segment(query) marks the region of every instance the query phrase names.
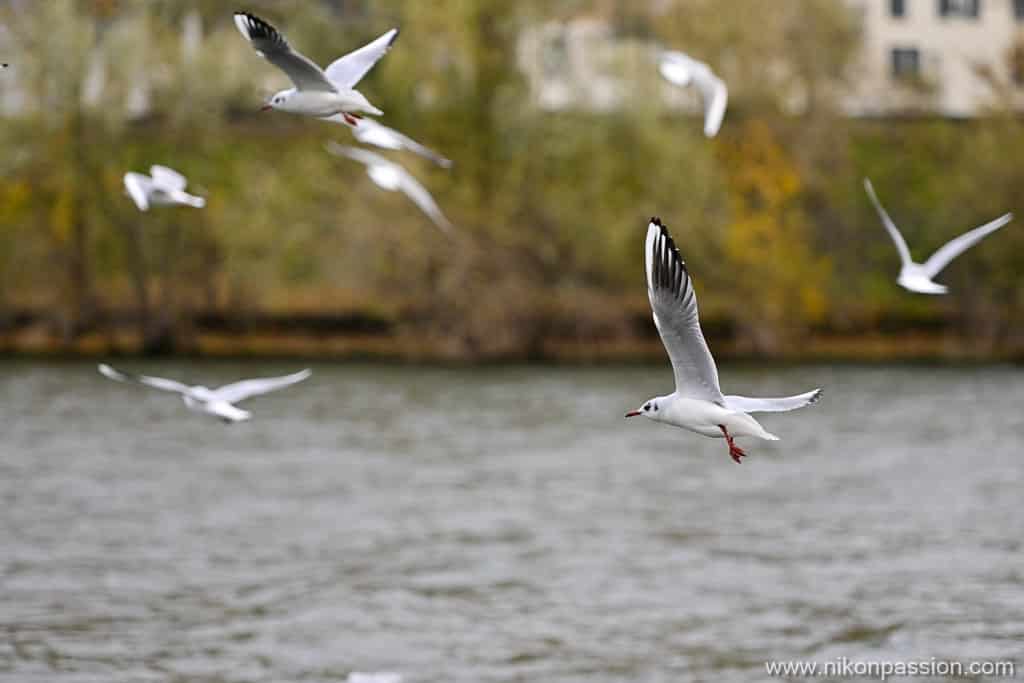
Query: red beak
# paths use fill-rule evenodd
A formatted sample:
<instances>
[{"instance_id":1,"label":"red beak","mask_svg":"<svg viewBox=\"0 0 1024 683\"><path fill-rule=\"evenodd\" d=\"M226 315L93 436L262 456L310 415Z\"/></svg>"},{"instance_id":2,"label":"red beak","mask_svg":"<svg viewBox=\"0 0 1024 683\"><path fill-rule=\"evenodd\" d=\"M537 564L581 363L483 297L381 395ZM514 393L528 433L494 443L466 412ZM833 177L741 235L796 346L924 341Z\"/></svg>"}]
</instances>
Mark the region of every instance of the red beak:
<instances>
[{"instance_id":1,"label":"red beak","mask_svg":"<svg viewBox=\"0 0 1024 683\"><path fill-rule=\"evenodd\" d=\"M639 416L640 416L642 412L634 410L626 413L624 418L629 418Z\"/></svg>"},{"instance_id":2,"label":"red beak","mask_svg":"<svg viewBox=\"0 0 1024 683\"><path fill-rule=\"evenodd\" d=\"M268 104L264 104L260 109L261 113L262 112L268 111L272 109L272 106Z\"/></svg>"}]
</instances>

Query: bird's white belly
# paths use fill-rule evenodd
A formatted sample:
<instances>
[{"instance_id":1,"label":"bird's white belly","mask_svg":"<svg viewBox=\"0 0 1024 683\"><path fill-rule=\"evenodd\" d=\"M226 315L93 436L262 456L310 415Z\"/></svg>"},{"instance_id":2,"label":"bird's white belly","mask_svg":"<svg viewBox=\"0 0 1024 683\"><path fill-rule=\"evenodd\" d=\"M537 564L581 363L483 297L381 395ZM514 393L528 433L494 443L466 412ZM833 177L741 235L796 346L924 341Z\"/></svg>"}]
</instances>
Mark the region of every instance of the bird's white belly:
<instances>
[{"instance_id":1,"label":"bird's white belly","mask_svg":"<svg viewBox=\"0 0 1024 683\"><path fill-rule=\"evenodd\" d=\"M359 112L378 113L361 94L353 90L346 90L338 92L314 91L298 91L278 108L288 112L318 117L327 117L342 113L353 112Z\"/></svg>"},{"instance_id":2,"label":"bird's white belly","mask_svg":"<svg viewBox=\"0 0 1024 683\"><path fill-rule=\"evenodd\" d=\"M710 437L723 437L720 427L732 413L717 405L708 401L698 400L679 397L675 399L664 408L664 414L659 417L661 421Z\"/></svg>"},{"instance_id":3,"label":"bird's white belly","mask_svg":"<svg viewBox=\"0 0 1024 683\"><path fill-rule=\"evenodd\" d=\"M708 437L717 438L724 438L720 425L725 426L731 437L750 436L765 438L767 434L761 425L752 417L745 413L730 410L709 401L677 397L664 408L664 413L659 420Z\"/></svg>"}]
</instances>

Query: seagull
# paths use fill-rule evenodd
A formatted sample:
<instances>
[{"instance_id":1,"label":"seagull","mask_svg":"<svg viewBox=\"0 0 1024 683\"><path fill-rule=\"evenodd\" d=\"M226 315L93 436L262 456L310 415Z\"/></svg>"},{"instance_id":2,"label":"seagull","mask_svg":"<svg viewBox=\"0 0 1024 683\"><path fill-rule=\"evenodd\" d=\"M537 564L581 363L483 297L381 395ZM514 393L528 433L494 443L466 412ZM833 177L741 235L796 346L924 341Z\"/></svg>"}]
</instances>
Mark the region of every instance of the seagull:
<instances>
[{"instance_id":1,"label":"seagull","mask_svg":"<svg viewBox=\"0 0 1024 683\"><path fill-rule=\"evenodd\" d=\"M191 206L195 208L204 208L205 202L204 198L188 194L184 190L187 185L187 179L178 172L164 166L155 165L150 168L151 176L130 171L124 175L124 184L127 192L141 211L147 211L152 206Z\"/></svg>"},{"instance_id":2,"label":"seagull","mask_svg":"<svg viewBox=\"0 0 1024 683\"><path fill-rule=\"evenodd\" d=\"M368 175L373 182L383 189L391 191L400 191L407 195L442 231L449 232L452 226L427 190L411 174L398 164L390 161L378 154L363 149L339 145L332 142L326 146L329 152L338 156L343 156L361 162L366 166Z\"/></svg>"},{"instance_id":3,"label":"seagull","mask_svg":"<svg viewBox=\"0 0 1024 683\"><path fill-rule=\"evenodd\" d=\"M345 683L402 683L403 678L400 674L394 673L373 673L351 672L347 678Z\"/></svg>"},{"instance_id":4,"label":"seagull","mask_svg":"<svg viewBox=\"0 0 1024 683\"><path fill-rule=\"evenodd\" d=\"M270 109L323 118L339 114L352 126L363 112L380 116L383 112L372 105L355 87L365 75L388 51L398 35L398 29L392 29L371 43L336 60L323 70L308 58L292 49L283 36L267 22L249 13L237 12L234 16L236 26L258 53L287 74L296 87L281 91L272 96L262 108L263 112Z\"/></svg>"},{"instance_id":5,"label":"seagull","mask_svg":"<svg viewBox=\"0 0 1024 683\"><path fill-rule=\"evenodd\" d=\"M187 407L191 410L213 416L228 424L249 420L253 415L249 412L238 408L234 404L255 396L270 393L305 380L312 374L309 368L287 376L244 380L213 389L201 385L189 386L174 380L144 375L134 375L123 373L105 364L99 364L98 369L101 374L110 379L121 382L134 382L154 388L179 394Z\"/></svg>"},{"instance_id":6,"label":"seagull","mask_svg":"<svg viewBox=\"0 0 1024 683\"><path fill-rule=\"evenodd\" d=\"M908 247L902 235L877 198L872 183L866 177L863 184L869 197L896 246L901 260L901 268L897 282L908 291L925 294L946 294L949 288L936 282L932 280L954 259L992 233L1000 229L1012 220L1014 214L1008 213L993 221L972 230L950 241L938 250L922 265L912 261Z\"/></svg>"},{"instance_id":7,"label":"seagull","mask_svg":"<svg viewBox=\"0 0 1024 683\"><path fill-rule=\"evenodd\" d=\"M705 121L704 132L707 138L715 137L720 129L726 110L728 98L728 90L726 84L714 74L708 65L677 51L666 51L661 53L659 70L662 76L671 83L680 87L686 87L693 83L700 92L704 105Z\"/></svg>"},{"instance_id":8,"label":"seagull","mask_svg":"<svg viewBox=\"0 0 1024 683\"><path fill-rule=\"evenodd\" d=\"M736 437L750 436L773 441L779 438L768 432L748 413L790 411L816 403L823 393L820 388L803 394L782 398L751 398L739 396L723 396L720 389L717 369L700 327L697 302L688 270L664 224L656 217L649 222L645 246L648 293L655 323L673 366L676 388L674 393L650 399L640 408L626 413L625 417L644 416L652 420L679 427L710 437L726 439L732 459L738 464L747 453L733 442Z\"/></svg>"},{"instance_id":9,"label":"seagull","mask_svg":"<svg viewBox=\"0 0 1024 683\"><path fill-rule=\"evenodd\" d=\"M412 139L397 131L372 120L366 119L351 123L345 119L343 115L338 114L330 117L325 117L325 120L349 125L352 129L354 137L361 143L395 151L408 150L432 161L439 166L447 169L452 167L453 162Z\"/></svg>"}]
</instances>

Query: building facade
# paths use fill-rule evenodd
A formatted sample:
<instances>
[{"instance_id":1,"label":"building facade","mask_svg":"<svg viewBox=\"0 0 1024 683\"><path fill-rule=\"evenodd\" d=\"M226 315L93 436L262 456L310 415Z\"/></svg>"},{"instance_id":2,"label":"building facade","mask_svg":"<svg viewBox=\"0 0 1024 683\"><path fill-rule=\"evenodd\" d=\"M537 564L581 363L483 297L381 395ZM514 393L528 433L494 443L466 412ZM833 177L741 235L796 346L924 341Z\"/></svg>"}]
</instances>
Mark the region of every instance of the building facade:
<instances>
[{"instance_id":1,"label":"building facade","mask_svg":"<svg viewBox=\"0 0 1024 683\"><path fill-rule=\"evenodd\" d=\"M1004 102L1019 109L1024 108L1024 0L847 0L862 19L863 44L859 61L846 102L846 109L851 115L874 116L909 114L935 114L951 117L972 117Z\"/></svg>"}]
</instances>

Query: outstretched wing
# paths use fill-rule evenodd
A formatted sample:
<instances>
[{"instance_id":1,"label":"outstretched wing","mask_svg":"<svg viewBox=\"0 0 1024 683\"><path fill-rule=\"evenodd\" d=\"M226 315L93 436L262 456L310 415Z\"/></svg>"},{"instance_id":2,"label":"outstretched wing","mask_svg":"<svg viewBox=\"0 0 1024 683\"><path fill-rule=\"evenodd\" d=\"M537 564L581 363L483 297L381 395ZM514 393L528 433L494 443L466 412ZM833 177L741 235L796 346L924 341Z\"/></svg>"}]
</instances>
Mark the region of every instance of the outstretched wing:
<instances>
[{"instance_id":1,"label":"outstretched wing","mask_svg":"<svg viewBox=\"0 0 1024 683\"><path fill-rule=\"evenodd\" d=\"M818 402L823 394L820 388L803 394L781 398L753 398L738 396L725 396L725 407L731 410L747 413L756 412L787 412L808 406Z\"/></svg>"},{"instance_id":2,"label":"outstretched wing","mask_svg":"<svg viewBox=\"0 0 1024 683\"><path fill-rule=\"evenodd\" d=\"M127 172L123 179L126 190L129 195L141 211L148 211L150 206L149 199L149 195L153 184L151 179L144 175L132 172Z\"/></svg>"},{"instance_id":3,"label":"outstretched wing","mask_svg":"<svg viewBox=\"0 0 1024 683\"><path fill-rule=\"evenodd\" d=\"M1008 213L991 222L974 229L952 240L935 252L922 266L929 278L933 278L949 264L954 259L992 233L1000 229L1012 220L1014 214Z\"/></svg>"},{"instance_id":4,"label":"outstretched wing","mask_svg":"<svg viewBox=\"0 0 1024 683\"><path fill-rule=\"evenodd\" d=\"M389 50L399 34L398 29L392 29L377 39L363 47L336 60L327 67L326 76L337 89L352 89L365 75Z\"/></svg>"},{"instance_id":5,"label":"outstretched wing","mask_svg":"<svg viewBox=\"0 0 1024 683\"><path fill-rule=\"evenodd\" d=\"M326 144L326 149L332 154L358 161L366 166L371 167L377 165L393 165L395 164L377 153L362 149L343 145L331 141Z\"/></svg>"},{"instance_id":6,"label":"outstretched wing","mask_svg":"<svg viewBox=\"0 0 1024 683\"><path fill-rule=\"evenodd\" d=\"M307 379L313 373L308 368L294 374L278 377L253 379L240 381L212 390L211 394L214 401L221 401L233 404L255 396L264 394L279 390Z\"/></svg>"},{"instance_id":7,"label":"outstretched wing","mask_svg":"<svg viewBox=\"0 0 1024 683\"><path fill-rule=\"evenodd\" d=\"M864 182L865 189L870 199L897 248L903 266L913 263L908 247L902 235L894 223L880 203L876 195L872 184L870 180L865 177Z\"/></svg>"},{"instance_id":8,"label":"outstretched wing","mask_svg":"<svg viewBox=\"0 0 1024 683\"><path fill-rule=\"evenodd\" d=\"M451 223L443 213L432 196L421 183L403 168L399 167L401 189L417 206L422 211L444 232L450 232L452 228Z\"/></svg>"},{"instance_id":9,"label":"outstretched wing","mask_svg":"<svg viewBox=\"0 0 1024 683\"><path fill-rule=\"evenodd\" d=\"M687 268L666 228L658 218L652 218L648 228L645 248L648 292L655 323L673 365L677 394L723 405L723 397L720 390L717 369L700 327L697 300Z\"/></svg>"},{"instance_id":10,"label":"outstretched wing","mask_svg":"<svg viewBox=\"0 0 1024 683\"><path fill-rule=\"evenodd\" d=\"M175 393L185 395L192 393L192 388L184 384L174 380L143 375L137 375L125 373L119 371L106 364L99 364L98 369L101 374L110 379L121 382L133 382L161 390Z\"/></svg>"},{"instance_id":11,"label":"outstretched wing","mask_svg":"<svg viewBox=\"0 0 1024 683\"><path fill-rule=\"evenodd\" d=\"M711 138L717 134L722 124L726 110L728 99L728 90L726 84L708 69L704 74L698 73L696 81L704 102L705 118L705 125L704 130L706 137Z\"/></svg>"},{"instance_id":12,"label":"outstretched wing","mask_svg":"<svg viewBox=\"0 0 1024 683\"><path fill-rule=\"evenodd\" d=\"M176 171L167 167L159 165L153 165L150 170L153 183L162 190L183 191L187 186L187 180L183 175Z\"/></svg>"},{"instance_id":13,"label":"outstretched wing","mask_svg":"<svg viewBox=\"0 0 1024 683\"><path fill-rule=\"evenodd\" d=\"M452 161L440 155L400 132L369 119L361 119L353 129L354 137L360 142L386 149L399 150L407 150L432 161L443 168L448 168L452 167Z\"/></svg>"},{"instance_id":14,"label":"outstretched wing","mask_svg":"<svg viewBox=\"0 0 1024 683\"><path fill-rule=\"evenodd\" d=\"M241 33L252 45L258 53L287 74L298 90L334 92L336 89L322 69L305 56L293 50L285 39L275 28L265 21L249 13L237 12L234 16L235 23Z\"/></svg>"}]
</instances>

